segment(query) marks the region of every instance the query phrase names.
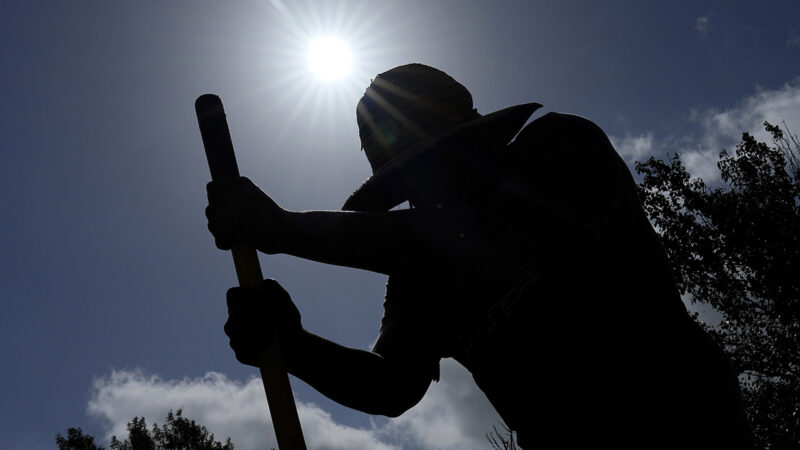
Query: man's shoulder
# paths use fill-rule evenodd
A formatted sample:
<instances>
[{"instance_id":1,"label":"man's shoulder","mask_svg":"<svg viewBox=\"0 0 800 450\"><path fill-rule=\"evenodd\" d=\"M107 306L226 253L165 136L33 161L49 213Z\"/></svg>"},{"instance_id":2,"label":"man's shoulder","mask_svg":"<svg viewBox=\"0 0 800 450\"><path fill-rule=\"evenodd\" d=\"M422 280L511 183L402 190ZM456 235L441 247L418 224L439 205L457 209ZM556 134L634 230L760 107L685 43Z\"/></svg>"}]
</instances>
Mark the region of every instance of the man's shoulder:
<instances>
[{"instance_id":1,"label":"man's shoulder","mask_svg":"<svg viewBox=\"0 0 800 450\"><path fill-rule=\"evenodd\" d=\"M535 123L540 124L558 124L578 126L597 126L596 124L587 118L574 114L555 112L548 112L548 113L532 121L531 124Z\"/></svg>"},{"instance_id":2,"label":"man's shoulder","mask_svg":"<svg viewBox=\"0 0 800 450\"><path fill-rule=\"evenodd\" d=\"M572 178L576 181L582 179L591 183L602 170L625 178L630 175L628 169L603 130L591 120L577 115L551 112L534 120L523 128L509 147L509 158L517 165L519 170L555 172L561 174L568 170L573 174ZM555 174L550 174L541 179L547 179Z\"/></svg>"},{"instance_id":3,"label":"man's shoulder","mask_svg":"<svg viewBox=\"0 0 800 450\"><path fill-rule=\"evenodd\" d=\"M592 121L584 117L576 115L556 112L550 112L532 121L522 129L512 144L515 147L530 145L554 144L558 143L562 146L566 144L580 142L584 144L591 142L605 146L608 140L605 134L599 126Z\"/></svg>"},{"instance_id":4,"label":"man's shoulder","mask_svg":"<svg viewBox=\"0 0 800 450\"><path fill-rule=\"evenodd\" d=\"M612 215L622 203L635 201L635 185L629 170L601 128L589 119L576 115L551 112L533 121L524 128L509 147L508 158L509 175L520 190L525 192L530 199L562 218L592 230L596 236L602 234Z\"/></svg>"}]
</instances>

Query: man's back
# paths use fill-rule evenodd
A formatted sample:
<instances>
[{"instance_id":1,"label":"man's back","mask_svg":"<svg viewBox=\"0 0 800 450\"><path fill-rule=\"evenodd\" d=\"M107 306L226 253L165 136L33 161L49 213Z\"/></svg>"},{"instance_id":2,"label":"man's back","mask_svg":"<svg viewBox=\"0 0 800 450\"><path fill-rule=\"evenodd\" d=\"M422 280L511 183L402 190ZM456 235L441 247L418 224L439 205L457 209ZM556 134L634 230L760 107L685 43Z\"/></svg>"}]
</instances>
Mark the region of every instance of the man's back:
<instances>
[{"instance_id":1,"label":"man's back","mask_svg":"<svg viewBox=\"0 0 800 450\"><path fill-rule=\"evenodd\" d=\"M607 442L619 447L641 448L674 445L683 448L749 448L749 433L739 401L738 383L726 357L705 332L690 318L675 287L665 252L641 208L632 177L602 131L592 123L579 117L550 113L527 126L510 147L511 168L529 196L529 202L507 219L530 226L530 232L513 237L531 257L503 301L507 310L483 354L466 362L478 383L511 427L518 430L522 446L540 443L565 447Z\"/></svg>"}]
</instances>

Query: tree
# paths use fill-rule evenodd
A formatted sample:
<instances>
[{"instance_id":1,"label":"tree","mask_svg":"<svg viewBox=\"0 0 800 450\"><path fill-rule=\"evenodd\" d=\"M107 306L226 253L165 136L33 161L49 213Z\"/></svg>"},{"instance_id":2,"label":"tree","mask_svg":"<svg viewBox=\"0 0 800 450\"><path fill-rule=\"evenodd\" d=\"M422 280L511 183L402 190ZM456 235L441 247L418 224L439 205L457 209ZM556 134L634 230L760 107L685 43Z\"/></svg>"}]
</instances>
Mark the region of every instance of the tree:
<instances>
[{"instance_id":1,"label":"tree","mask_svg":"<svg viewBox=\"0 0 800 450\"><path fill-rule=\"evenodd\" d=\"M701 179L691 178L677 154L667 162L650 157L645 163L636 163L636 172L643 176L639 191L645 210L659 232L672 264L680 291L694 302L710 305L721 315L721 323L705 326L728 353L738 371L746 409L758 446L768 449L800 449L800 141L790 132L765 121L765 128L773 137L773 146L760 142L746 132L733 155L721 150L718 165L722 179L718 186L711 188Z\"/></svg>"},{"instance_id":2,"label":"tree","mask_svg":"<svg viewBox=\"0 0 800 450\"><path fill-rule=\"evenodd\" d=\"M233 450L234 446L228 437L224 444L214 440L214 435L209 432L206 427L182 416L182 409L178 409L174 414L171 409L167 415L165 424L159 427L155 422L149 432L144 417L135 417L127 424L128 436L125 440L119 440L116 436L112 436L110 448L114 450ZM80 428L69 428L67 439L57 433L56 440L59 450L104 450L104 447L95 445L93 436L83 434Z\"/></svg>"},{"instance_id":3,"label":"tree","mask_svg":"<svg viewBox=\"0 0 800 450\"><path fill-rule=\"evenodd\" d=\"M57 434L55 439L59 450L104 450L104 447L97 445L93 436L85 434L83 434L81 428L69 428L67 432L67 436L66 438L59 433Z\"/></svg>"},{"instance_id":4,"label":"tree","mask_svg":"<svg viewBox=\"0 0 800 450\"><path fill-rule=\"evenodd\" d=\"M493 426L493 431L484 435L494 450L516 450L518 449L515 436L512 430L501 421L500 424L504 431L498 431L497 426Z\"/></svg>"}]
</instances>

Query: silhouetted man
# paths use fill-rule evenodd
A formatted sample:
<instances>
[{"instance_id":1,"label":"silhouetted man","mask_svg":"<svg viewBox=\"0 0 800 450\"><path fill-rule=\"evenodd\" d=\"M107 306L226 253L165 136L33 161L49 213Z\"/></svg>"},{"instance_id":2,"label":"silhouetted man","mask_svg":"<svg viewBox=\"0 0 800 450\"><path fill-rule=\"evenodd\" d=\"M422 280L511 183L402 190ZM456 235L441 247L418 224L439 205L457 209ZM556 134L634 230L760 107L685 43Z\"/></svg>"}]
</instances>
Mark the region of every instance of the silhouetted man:
<instances>
[{"instance_id":1,"label":"silhouetted man","mask_svg":"<svg viewBox=\"0 0 800 450\"><path fill-rule=\"evenodd\" d=\"M465 366L524 448L582 448L609 445L613 448L749 448L748 428L740 406L738 382L724 354L688 315L672 279L665 253L640 205L632 176L600 128L584 118L552 112L522 127L540 104L517 105L486 115L479 115L466 88L441 71L414 63L379 74L357 105L357 119L362 146L374 173L346 202L342 211L291 212L281 208L246 178L209 184L209 227L222 250L239 240L267 253L284 253L323 262L389 274L380 333L372 352L343 347L305 331L290 297L275 281L267 280L259 292L236 287L228 292L229 317L225 330L240 362L256 365L265 341L275 334L285 352L289 371L338 403L372 414L397 416L416 404L438 376L439 359L450 356ZM394 208L407 201L409 209Z\"/></svg>"}]
</instances>

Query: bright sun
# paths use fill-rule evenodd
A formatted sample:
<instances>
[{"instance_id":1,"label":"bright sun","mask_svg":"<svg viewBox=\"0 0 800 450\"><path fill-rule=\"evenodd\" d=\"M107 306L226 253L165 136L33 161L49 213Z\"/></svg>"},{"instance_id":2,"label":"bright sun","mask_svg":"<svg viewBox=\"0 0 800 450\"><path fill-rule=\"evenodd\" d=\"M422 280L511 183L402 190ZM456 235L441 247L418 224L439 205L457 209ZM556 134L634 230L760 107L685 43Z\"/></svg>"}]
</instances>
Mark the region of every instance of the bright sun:
<instances>
[{"instance_id":1,"label":"bright sun","mask_svg":"<svg viewBox=\"0 0 800 450\"><path fill-rule=\"evenodd\" d=\"M309 46L307 56L309 66L311 70L317 78L323 81L332 81L340 79L349 74L351 70L352 60L352 56L347 44L337 37L323 37L312 41Z\"/></svg>"}]
</instances>

